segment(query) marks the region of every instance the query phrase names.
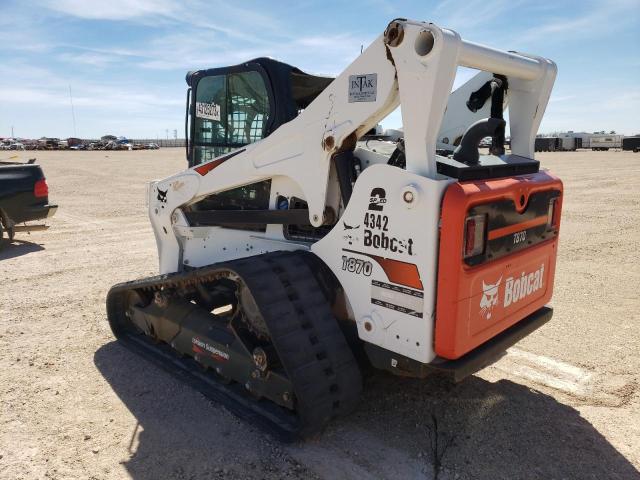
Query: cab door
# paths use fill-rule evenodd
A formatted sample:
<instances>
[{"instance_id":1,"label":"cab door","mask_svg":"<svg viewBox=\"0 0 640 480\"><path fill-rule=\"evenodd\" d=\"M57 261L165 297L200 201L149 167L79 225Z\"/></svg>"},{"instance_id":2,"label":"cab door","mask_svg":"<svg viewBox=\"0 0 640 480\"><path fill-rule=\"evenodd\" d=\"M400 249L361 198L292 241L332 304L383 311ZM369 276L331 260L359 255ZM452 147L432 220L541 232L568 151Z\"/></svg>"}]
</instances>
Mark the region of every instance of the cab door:
<instances>
[{"instance_id":1,"label":"cab door","mask_svg":"<svg viewBox=\"0 0 640 480\"><path fill-rule=\"evenodd\" d=\"M243 71L243 66L197 72L195 82L193 82L187 121L189 136L187 155L190 167L208 161L266 137L270 132L273 116L273 103L265 72L257 64L253 70L248 64Z\"/></svg>"}]
</instances>

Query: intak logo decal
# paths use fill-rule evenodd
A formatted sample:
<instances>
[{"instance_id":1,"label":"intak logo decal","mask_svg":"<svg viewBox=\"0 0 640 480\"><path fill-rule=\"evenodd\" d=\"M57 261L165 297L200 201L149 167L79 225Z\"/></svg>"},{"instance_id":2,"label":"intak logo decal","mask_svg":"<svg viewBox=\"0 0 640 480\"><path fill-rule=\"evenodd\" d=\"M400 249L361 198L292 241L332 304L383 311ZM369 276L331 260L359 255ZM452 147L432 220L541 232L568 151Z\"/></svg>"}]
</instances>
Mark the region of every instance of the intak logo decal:
<instances>
[{"instance_id":1,"label":"intak logo decal","mask_svg":"<svg viewBox=\"0 0 640 480\"><path fill-rule=\"evenodd\" d=\"M383 211L384 204L386 204L386 192L383 188L377 187L371 191L370 197L370 201L368 209L374 211Z\"/></svg>"},{"instance_id":2,"label":"intak logo decal","mask_svg":"<svg viewBox=\"0 0 640 480\"><path fill-rule=\"evenodd\" d=\"M353 75L349 75L348 101L349 103L360 102L375 102L377 94L377 73L371 73L373 74Z\"/></svg>"},{"instance_id":3,"label":"intak logo decal","mask_svg":"<svg viewBox=\"0 0 640 480\"><path fill-rule=\"evenodd\" d=\"M482 316L487 320L491 318L493 308L497 303L499 299L499 287L502 279L502 275L497 282L493 284L486 284L483 279L482 285L483 289L483 294L480 303L480 311Z\"/></svg>"}]
</instances>

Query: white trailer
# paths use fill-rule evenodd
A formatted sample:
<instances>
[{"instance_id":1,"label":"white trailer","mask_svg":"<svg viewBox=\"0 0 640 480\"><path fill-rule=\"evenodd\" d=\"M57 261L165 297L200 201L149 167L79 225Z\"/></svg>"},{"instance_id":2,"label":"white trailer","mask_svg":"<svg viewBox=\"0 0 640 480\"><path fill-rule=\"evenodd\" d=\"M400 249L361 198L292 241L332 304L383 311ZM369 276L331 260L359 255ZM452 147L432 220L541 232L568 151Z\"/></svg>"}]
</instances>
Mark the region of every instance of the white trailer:
<instances>
[{"instance_id":1,"label":"white trailer","mask_svg":"<svg viewBox=\"0 0 640 480\"><path fill-rule=\"evenodd\" d=\"M593 134L585 132L578 132L568 131L568 132L560 134L560 137L562 137L564 143L564 138L575 139L575 149L586 148L590 148L590 140ZM566 145L568 146L571 144L569 143Z\"/></svg>"},{"instance_id":2,"label":"white trailer","mask_svg":"<svg viewBox=\"0 0 640 480\"><path fill-rule=\"evenodd\" d=\"M622 135L616 135L612 134L610 135L596 135L591 137L590 142L590 148L595 151L606 151L610 149L622 149Z\"/></svg>"}]
</instances>

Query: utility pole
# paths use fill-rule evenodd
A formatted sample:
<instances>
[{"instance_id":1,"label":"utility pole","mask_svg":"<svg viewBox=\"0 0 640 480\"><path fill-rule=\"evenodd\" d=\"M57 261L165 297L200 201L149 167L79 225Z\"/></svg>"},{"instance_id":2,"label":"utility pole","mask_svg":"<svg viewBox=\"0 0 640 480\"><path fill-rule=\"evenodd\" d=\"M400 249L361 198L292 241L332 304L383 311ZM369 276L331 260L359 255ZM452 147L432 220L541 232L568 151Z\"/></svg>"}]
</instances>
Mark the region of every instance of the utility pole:
<instances>
[{"instance_id":1,"label":"utility pole","mask_svg":"<svg viewBox=\"0 0 640 480\"><path fill-rule=\"evenodd\" d=\"M14 127L12 124L11 129L11 138L15 138L14 135Z\"/></svg>"},{"instance_id":2,"label":"utility pole","mask_svg":"<svg viewBox=\"0 0 640 480\"><path fill-rule=\"evenodd\" d=\"M73 124L73 127L74 137L77 137L76 124L76 122L74 108L72 96L71 85L69 85L69 91L71 108Z\"/></svg>"}]
</instances>

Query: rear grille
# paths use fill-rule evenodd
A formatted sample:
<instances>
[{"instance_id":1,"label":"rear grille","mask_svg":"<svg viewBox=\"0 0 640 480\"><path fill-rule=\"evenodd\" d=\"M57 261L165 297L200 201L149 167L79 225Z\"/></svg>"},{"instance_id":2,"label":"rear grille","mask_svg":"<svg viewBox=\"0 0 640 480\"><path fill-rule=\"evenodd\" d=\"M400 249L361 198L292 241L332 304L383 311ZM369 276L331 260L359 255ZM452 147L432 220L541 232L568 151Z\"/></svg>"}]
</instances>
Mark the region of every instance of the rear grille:
<instances>
[{"instance_id":1,"label":"rear grille","mask_svg":"<svg viewBox=\"0 0 640 480\"><path fill-rule=\"evenodd\" d=\"M523 213L518 213L515 203L511 200L506 200L479 205L471 208L467 216L487 215L487 237L486 246L483 252L475 256L465 259L465 263L469 265L476 265L502 257L540 243L558 235L557 225L551 225L548 218L549 204L552 200L560 196L560 192L555 189L535 193L530 196L526 208Z\"/></svg>"}]
</instances>

